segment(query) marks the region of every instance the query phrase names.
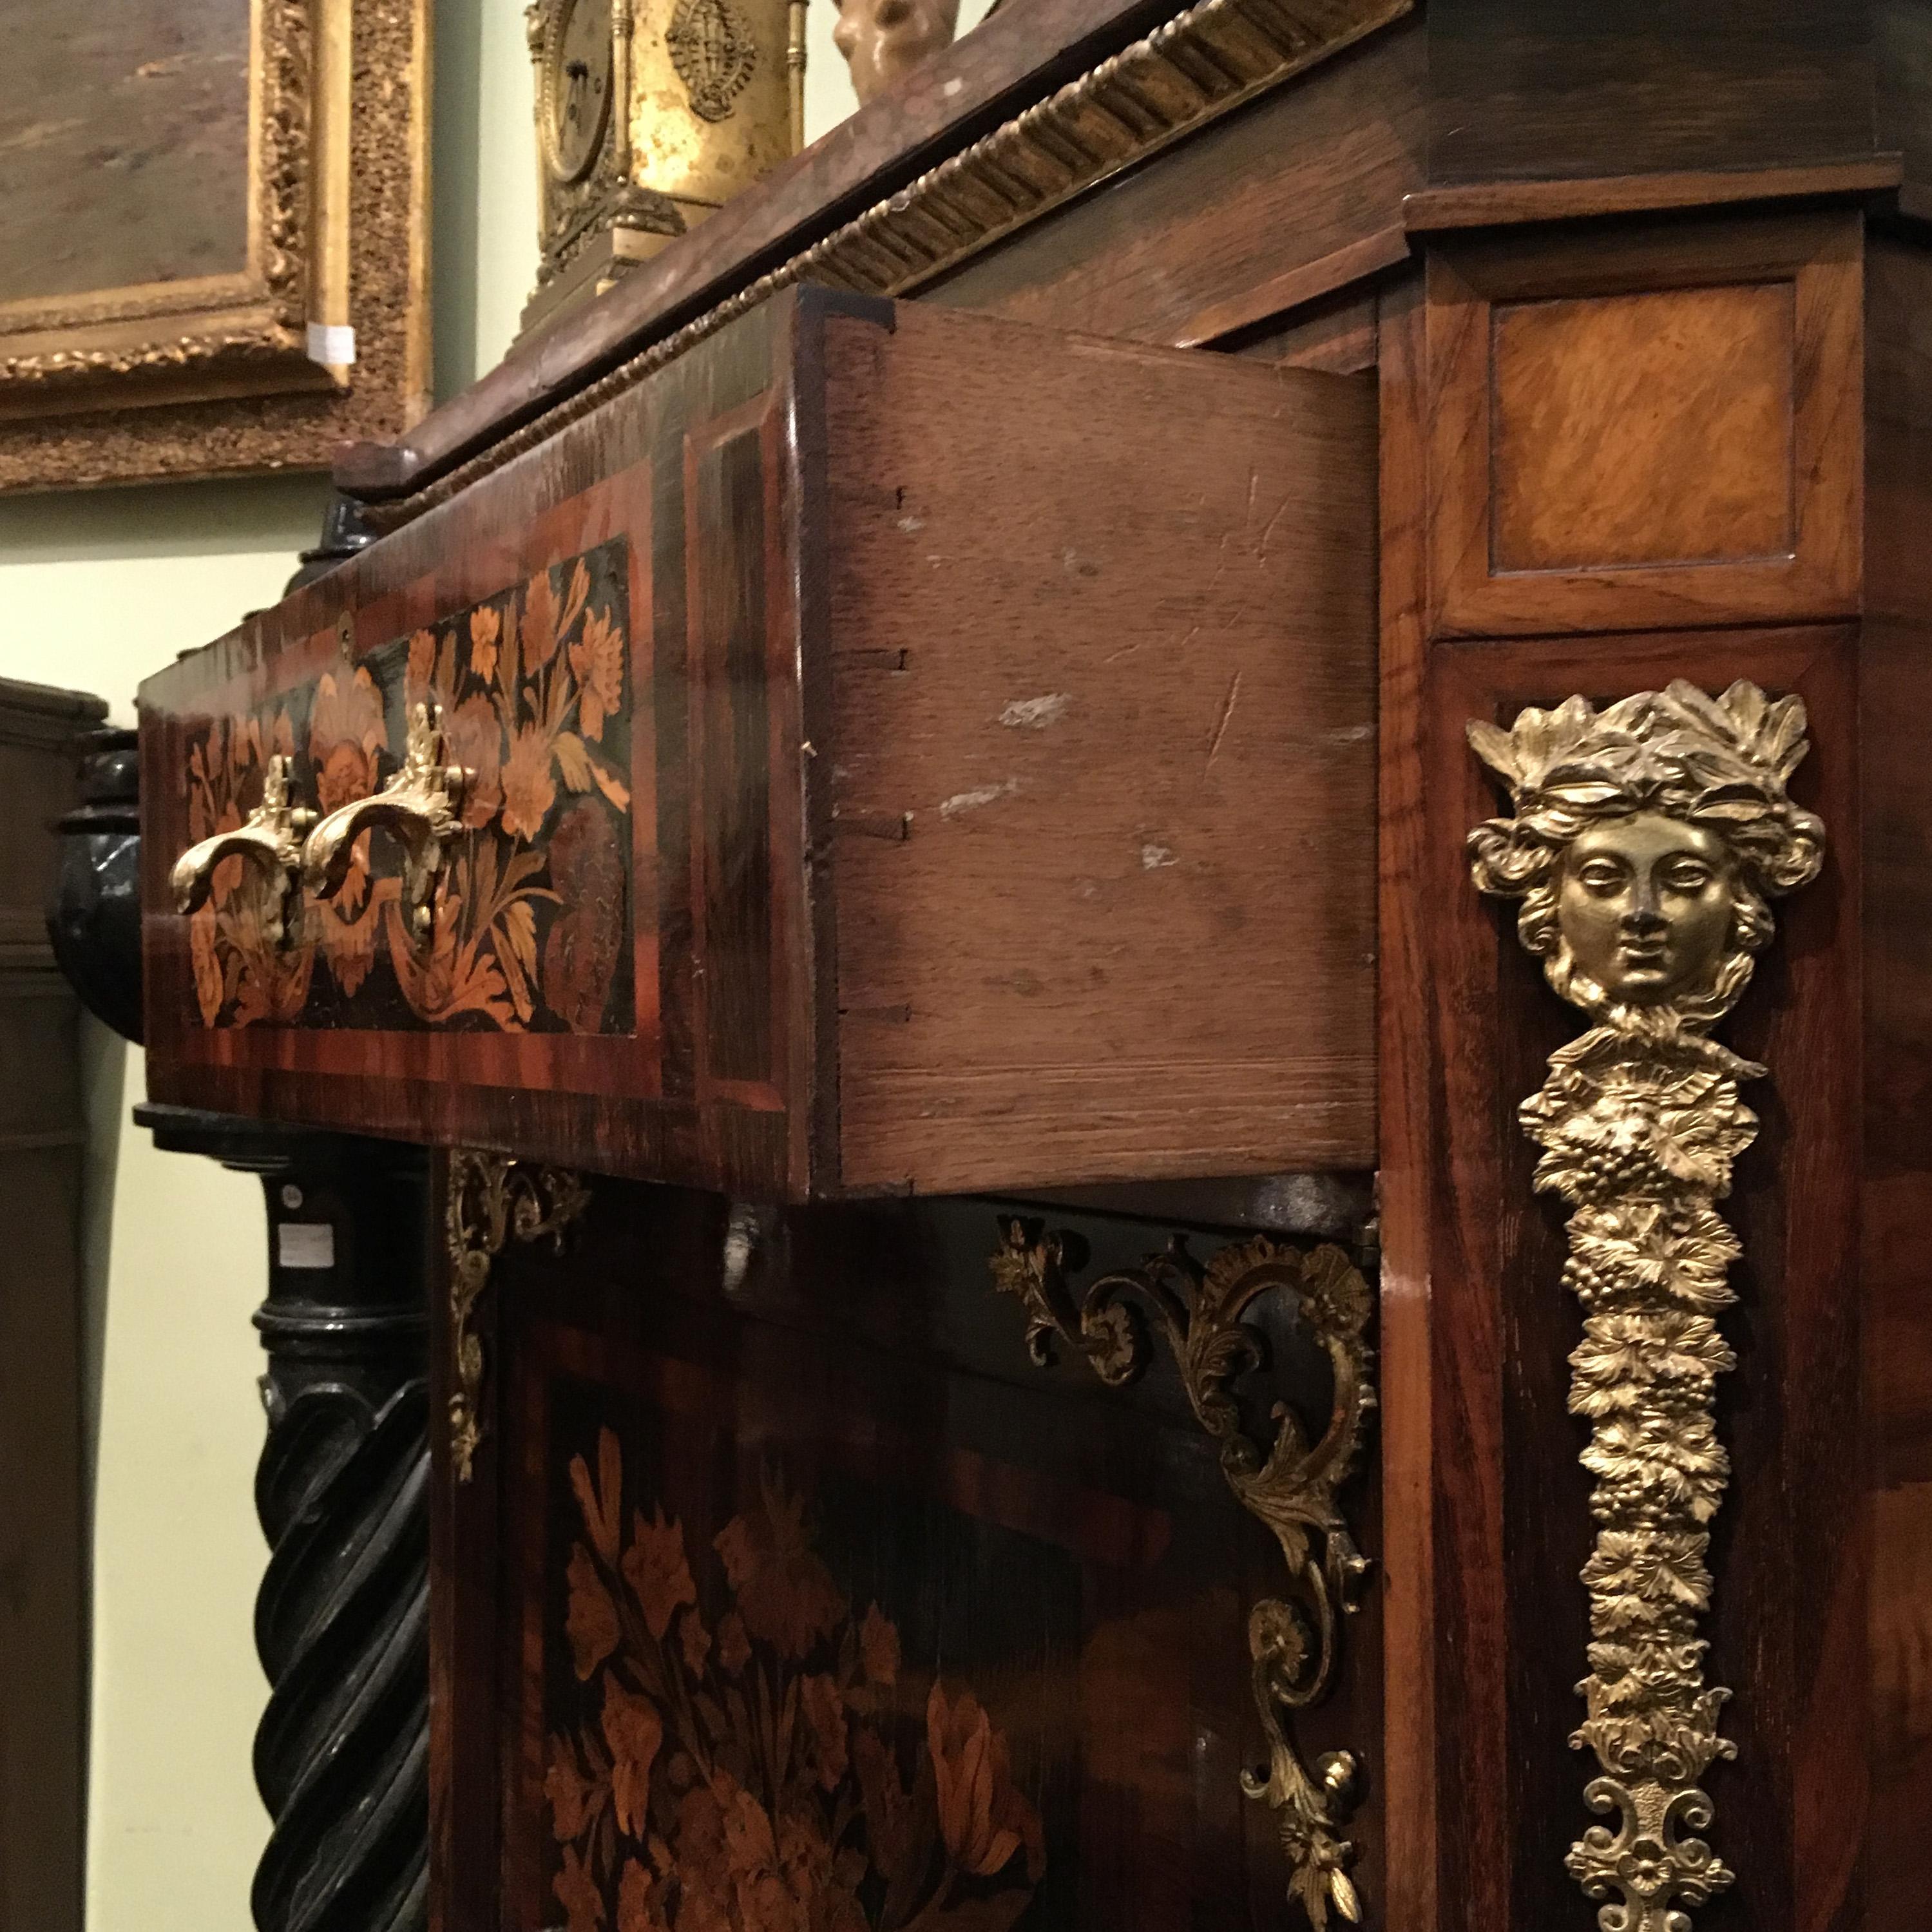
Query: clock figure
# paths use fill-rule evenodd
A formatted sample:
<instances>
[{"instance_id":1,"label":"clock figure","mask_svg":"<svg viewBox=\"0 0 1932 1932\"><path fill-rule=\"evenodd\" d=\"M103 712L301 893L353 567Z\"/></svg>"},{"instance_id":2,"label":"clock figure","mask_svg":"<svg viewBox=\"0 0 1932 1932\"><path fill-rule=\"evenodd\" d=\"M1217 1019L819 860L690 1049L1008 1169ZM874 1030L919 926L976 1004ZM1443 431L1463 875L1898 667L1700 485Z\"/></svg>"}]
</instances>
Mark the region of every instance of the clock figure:
<instances>
[{"instance_id":1,"label":"clock figure","mask_svg":"<svg viewBox=\"0 0 1932 1932\"><path fill-rule=\"evenodd\" d=\"M537 286L523 314L525 335L598 292L682 235L795 152L802 116L804 0L532 0L526 19L535 73L541 188L541 255Z\"/></svg>"},{"instance_id":2,"label":"clock figure","mask_svg":"<svg viewBox=\"0 0 1932 1932\"><path fill-rule=\"evenodd\" d=\"M542 113L548 166L560 180L574 182L589 172L602 146L610 113L615 64L611 0L568 0L553 18L542 58Z\"/></svg>"}]
</instances>

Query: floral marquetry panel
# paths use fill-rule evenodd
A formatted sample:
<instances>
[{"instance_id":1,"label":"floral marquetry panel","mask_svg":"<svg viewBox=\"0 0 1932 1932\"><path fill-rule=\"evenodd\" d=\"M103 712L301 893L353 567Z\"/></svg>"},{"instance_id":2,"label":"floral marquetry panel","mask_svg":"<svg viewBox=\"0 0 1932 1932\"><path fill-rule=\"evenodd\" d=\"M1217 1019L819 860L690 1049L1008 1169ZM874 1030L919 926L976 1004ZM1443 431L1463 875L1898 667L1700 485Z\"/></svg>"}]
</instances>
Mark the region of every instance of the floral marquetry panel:
<instances>
[{"instance_id":1,"label":"floral marquetry panel","mask_svg":"<svg viewBox=\"0 0 1932 1932\"><path fill-rule=\"evenodd\" d=\"M634 1166L778 1190L794 1150L784 1093L794 1082L786 878L776 862L798 800L772 782L772 765L797 734L772 669L792 609L773 509L784 468L784 389L755 326L725 355L662 385L662 408L602 424L571 461L536 460L502 479L495 506L394 536L143 688L146 994L157 1091L176 1101L598 1165Z\"/></svg>"},{"instance_id":2,"label":"floral marquetry panel","mask_svg":"<svg viewBox=\"0 0 1932 1932\"><path fill-rule=\"evenodd\" d=\"M426 700L439 707L448 757L471 774L460 807L461 824L425 944L407 926L394 849L371 831L356 839L344 884L326 902L310 905L287 944L273 944L238 856L223 860L190 926L194 1018L210 1029L274 1022L384 1031L433 1028L628 1034L636 1014L630 918L632 859L628 676L631 642L629 546L620 538L551 566L475 605L209 722L190 737L184 777L188 830L196 840L233 828L261 802L270 758L288 759L291 787L326 814L375 794L400 761L410 710Z\"/></svg>"},{"instance_id":3,"label":"floral marquetry panel","mask_svg":"<svg viewBox=\"0 0 1932 1932\"><path fill-rule=\"evenodd\" d=\"M532 1932L1191 1932L1198 1925L1305 1932L1275 1820L1241 1783L1269 1754L1251 1683L1249 1617L1277 1581L1270 1538L1234 1501L1169 1369L1126 1395L1039 1371L985 1285L985 1205L757 1213L698 1195L602 1184L568 1256L518 1248L498 1263L489 1424L473 1481L452 1490L454 1702L440 1734L454 1909ZM1379 1894L1380 1831L1372 1798L1357 1816L1364 1895ZM1325 1747L1364 1718L1352 1673L1310 1743ZM1288 1324L1274 1336L1297 1378L1322 1376ZM1147 1231L1129 1226L1094 1238L1124 1257ZM927 1320L951 1338L943 1348L917 1338Z\"/></svg>"},{"instance_id":4,"label":"floral marquetry panel","mask_svg":"<svg viewBox=\"0 0 1932 1932\"><path fill-rule=\"evenodd\" d=\"M574 1932L604 1924L826 1927L1010 1927L1042 1898L1066 1910L1065 1878L1051 1886L1041 1803L1065 1812L1067 1715L1027 1695L1025 1673L1072 1658L1078 1641L1078 1573L1068 1552L949 1509L899 1502L847 1479L808 1495L774 1458L722 1528L666 1513L663 1456L633 1451L604 1424L582 1451L554 1437L550 1471L567 1472L573 1509L554 1498L547 1560L554 1587L545 1608L544 1815L551 1841L540 1863ZM918 1572L935 1564L975 1574L980 1587L935 1617L919 1600ZM939 1665L947 1629L971 1621L987 1625L950 1671ZM875 1511L887 1519L855 1538L852 1526ZM912 1604L895 1616L869 1590Z\"/></svg>"}]
</instances>

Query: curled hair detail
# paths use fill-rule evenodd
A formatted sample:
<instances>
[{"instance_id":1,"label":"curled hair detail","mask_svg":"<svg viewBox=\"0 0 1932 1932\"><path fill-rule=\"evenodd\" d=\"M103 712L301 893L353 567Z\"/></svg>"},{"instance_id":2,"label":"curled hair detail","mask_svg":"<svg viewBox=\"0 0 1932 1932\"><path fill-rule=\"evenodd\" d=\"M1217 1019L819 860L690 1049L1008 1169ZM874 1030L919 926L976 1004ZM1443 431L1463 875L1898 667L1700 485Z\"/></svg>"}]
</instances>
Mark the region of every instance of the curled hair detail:
<instances>
[{"instance_id":1,"label":"curled hair detail","mask_svg":"<svg viewBox=\"0 0 1932 1932\"><path fill-rule=\"evenodd\" d=\"M1486 892L1522 900L1518 933L1561 996L1622 1030L1650 1032L1681 1025L1708 1027L1736 1003L1773 928L1768 901L1810 883L1822 866L1822 823L1790 800L1786 784L1808 752L1806 710L1795 695L1772 700L1755 685L1740 680L1716 698L1681 680L1659 692L1640 693L1599 710L1579 695L1550 710L1526 707L1507 729L1480 721L1468 727L1471 746L1508 787L1516 814L1486 821L1468 836L1474 882ZM1570 959L1557 921L1558 893L1565 856L1574 839L1593 825L1648 812L1671 818L1716 837L1730 859L1736 910L1731 944L1709 984L1651 1013L1615 1004Z\"/></svg>"}]
</instances>

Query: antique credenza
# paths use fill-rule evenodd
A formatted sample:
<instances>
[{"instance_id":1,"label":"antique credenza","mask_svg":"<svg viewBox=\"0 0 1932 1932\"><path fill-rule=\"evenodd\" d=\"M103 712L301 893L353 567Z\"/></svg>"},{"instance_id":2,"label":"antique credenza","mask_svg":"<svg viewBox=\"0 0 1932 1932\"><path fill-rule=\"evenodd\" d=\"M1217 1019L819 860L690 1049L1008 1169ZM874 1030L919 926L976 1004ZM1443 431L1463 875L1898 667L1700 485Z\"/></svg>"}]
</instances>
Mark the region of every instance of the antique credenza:
<instances>
[{"instance_id":1,"label":"antique credenza","mask_svg":"<svg viewBox=\"0 0 1932 1932\"><path fill-rule=\"evenodd\" d=\"M277 1880L268 1920L352 1924L645 1928L1481 1927L1910 1928L1932 1914L1932 1313L1922 1233L1932 1199L1925 458L1932 422L1932 18L1906 4L1404 0L1028 0L390 446L345 452L337 478L378 541L143 687L142 740L149 1089L183 1144L214 1114L432 1148L428 1898L405 1846L376 1876ZM278 1280L316 1288L386 1242L350 1166L332 1218L271 1180ZM421 1697L399 1690L363 1748L395 1823L419 1793ZM319 1772L299 1780L314 1845L350 1844L370 1814ZM367 1490L392 1525L404 1474Z\"/></svg>"}]
</instances>

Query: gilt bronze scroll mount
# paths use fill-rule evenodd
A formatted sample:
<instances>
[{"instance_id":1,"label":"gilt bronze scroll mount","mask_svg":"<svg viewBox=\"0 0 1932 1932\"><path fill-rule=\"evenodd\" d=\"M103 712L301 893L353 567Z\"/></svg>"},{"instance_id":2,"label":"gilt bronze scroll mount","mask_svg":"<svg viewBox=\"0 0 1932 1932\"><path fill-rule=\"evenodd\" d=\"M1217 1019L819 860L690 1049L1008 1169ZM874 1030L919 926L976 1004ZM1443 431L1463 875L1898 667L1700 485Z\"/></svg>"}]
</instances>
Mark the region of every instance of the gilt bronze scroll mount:
<instances>
[{"instance_id":1,"label":"gilt bronze scroll mount","mask_svg":"<svg viewBox=\"0 0 1932 1932\"><path fill-rule=\"evenodd\" d=\"M232 861L243 872L244 890L254 893L260 929L268 946L279 947L291 940L296 922L292 917L302 862L302 839L316 821L315 812L292 806L290 792L291 759L280 755L270 757L265 768L262 800L242 824L205 839L181 854L171 870L169 885L177 910L190 916L208 902L220 868Z\"/></svg>"},{"instance_id":2,"label":"gilt bronze scroll mount","mask_svg":"<svg viewBox=\"0 0 1932 1932\"><path fill-rule=\"evenodd\" d=\"M1018 1298L1028 1311L1027 1347L1036 1365L1052 1366L1060 1343L1078 1352L1108 1387L1127 1387L1146 1371L1152 1358L1148 1315L1168 1346L1197 1420L1219 1445L1221 1469L1235 1497L1274 1534L1288 1572L1286 1591L1253 1605L1248 1624L1253 1696L1270 1754L1267 1766L1242 1775L1244 1791L1273 1808L1292 1872L1291 1889L1318 1932L1332 1910L1354 1923L1361 1912L1342 1827L1359 1795L1355 1756L1336 1750L1306 1764L1294 1742L1293 1714L1322 1701L1334 1684L1343 1618L1358 1607L1368 1569L1342 1513L1338 1492L1357 1462L1375 1398L1366 1335L1373 1300L1364 1276L1346 1252L1330 1244L1306 1252L1264 1236L1220 1250L1204 1266L1178 1238L1138 1268L1101 1276L1076 1296L1068 1280L1070 1238L1008 1219L991 1265L997 1288ZM1259 1442L1244 1428L1234 1384L1267 1365L1267 1342L1246 1318L1267 1298L1292 1297L1306 1330L1329 1358L1333 1389L1326 1424L1311 1436L1286 1402L1273 1406L1273 1440Z\"/></svg>"},{"instance_id":3,"label":"gilt bronze scroll mount","mask_svg":"<svg viewBox=\"0 0 1932 1932\"><path fill-rule=\"evenodd\" d=\"M449 1330L452 1370L448 1407L452 1466L458 1484L470 1483L484 1432L482 1398L485 1365L483 1344L474 1324L477 1305L489 1283L494 1264L512 1238L525 1244L548 1239L560 1252L567 1232L586 1211L591 1196L584 1180L569 1170L519 1162L498 1154L458 1148L448 1158L445 1210L446 1247L451 1268Z\"/></svg>"},{"instance_id":4,"label":"gilt bronze scroll mount","mask_svg":"<svg viewBox=\"0 0 1932 1932\"><path fill-rule=\"evenodd\" d=\"M1715 1209L1757 1129L1738 1088L1767 1072L1708 1036L1740 998L1774 928L1768 902L1811 882L1822 866L1824 826L1790 800L1786 785L1808 749L1803 704L1738 682L1716 699L1682 681L1598 709L1584 698L1468 728L1472 746L1507 787L1514 814L1480 825L1468 840L1474 880L1481 891L1521 901L1517 932L1556 992L1593 1024L1551 1057L1549 1079L1521 1108L1522 1130L1542 1151L1534 1184L1569 1203L1568 1285L1584 1304L1584 1340L1571 1356L1570 1412L1590 1422L1595 1548L1582 1574L1592 1609L1585 1720L1571 1739L1598 1760L1585 1801L1616 1823L1588 1828L1566 1860L1608 1932L1690 1932L1684 1905L1702 1905L1735 1879L1703 1838L1716 1812L1700 1784L1712 1762L1736 1754L1718 1726L1728 1690L1706 1684L1699 1620L1711 1606L1708 1544L1731 1468L1714 1420L1715 1378L1737 1365L1717 1318L1737 1298L1726 1278L1742 1247Z\"/></svg>"}]
</instances>

